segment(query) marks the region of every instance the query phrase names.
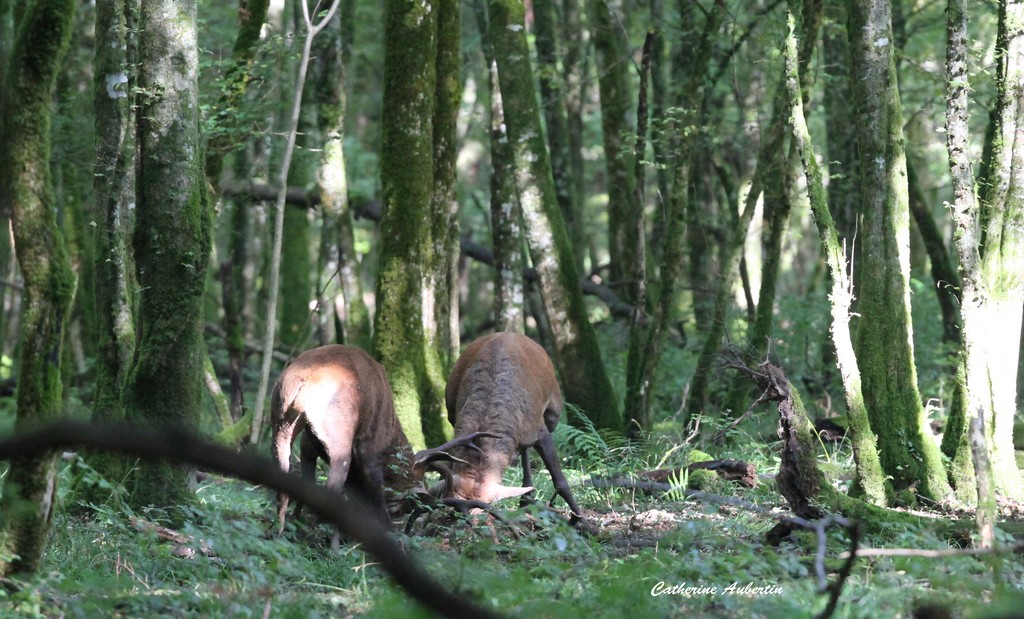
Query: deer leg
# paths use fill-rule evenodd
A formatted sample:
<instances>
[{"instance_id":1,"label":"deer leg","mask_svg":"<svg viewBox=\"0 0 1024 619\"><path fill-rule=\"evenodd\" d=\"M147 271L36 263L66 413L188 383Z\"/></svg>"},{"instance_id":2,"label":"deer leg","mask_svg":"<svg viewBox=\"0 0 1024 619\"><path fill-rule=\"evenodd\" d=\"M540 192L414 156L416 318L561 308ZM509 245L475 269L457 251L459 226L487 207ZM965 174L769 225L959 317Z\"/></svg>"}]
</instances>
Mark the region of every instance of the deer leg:
<instances>
[{"instance_id":1,"label":"deer leg","mask_svg":"<svg viewBox=\"0 0 1024 619\"><path fill-rule=\"evenodd\" d=\"M295 429L297 424L293 421L282 425L274 429L273 443L272 448L275 461L283 472L288 473L290 469L291 447ZM277 535L283 534L284 522L289 500L288 493L278 492Z\"/></svg>"},{"instance_id":2,"label":"deer leg","mask_svg":"<svg viewBox=\"0 0 1024 619\"><path fill-rule=\"evenodd\" d=\"M582 520L582 512L576 503L568 483L560 467L559 461L550 432L543 431L535 446L551 476L556 493L564 499L572 512L571 521L574 524ZM553 505L554 497L551 502Z\"/></svg>"},{"instance_id":3,"label":"deer leg","mask_svg":"<svg viewBox=\"0 0 1024 619\"><path fill-rule=\"evenodd\" d=\"M362 458L361 476L363 483L363 494L365 498L382 519L381 523L390 528L391 522L384 491L384 484L383 463L379 457Z\"/></svg>"},{"instance_id":4,"label":"deer leg","mask_svg":"<svg viewBox=\"0 0 1024 619\"><path fill-rule=\"evenodd\" d=\"M345 487L345 482L348 478L348 469L352 462L352 455L351 448L338 453L334 453L330 454L330 468L327 474L327 485L328 489L341 494L342 489ZM333 537L331 535L331 551L337 551L341 546L341 534L335 526Z\"/></svg>"},{"instance_id":5,"label":"deer leg","mask_svg":"<svg viewBox=\"0 0 1024 619\"><path fill-rule=\"evenodd\" d=\"M521 457L522 477L522 486L526 487L533 486L532 481L532 477L529 459L528 448L523 448L520 453ZM520 507L524 507L533 502L532 498L527 495L523 495L520 499Z\"/></svg>"},{"instance_id":6,"label":"deer leg","mask_svg":"<svg viewBox=\"0 0 1024 619\"><path fill-rule=\"evenodd\" d=\"M326 455L314 436L311 431L305 431L302 435L300 441L300 465L302 478L308 482L315 483L316 479L316 467L318 458L323 456L326 460ZM297 521L303 509L303 504L297 501L293 512L292 519Z\"/></svg>"}]
</instances>

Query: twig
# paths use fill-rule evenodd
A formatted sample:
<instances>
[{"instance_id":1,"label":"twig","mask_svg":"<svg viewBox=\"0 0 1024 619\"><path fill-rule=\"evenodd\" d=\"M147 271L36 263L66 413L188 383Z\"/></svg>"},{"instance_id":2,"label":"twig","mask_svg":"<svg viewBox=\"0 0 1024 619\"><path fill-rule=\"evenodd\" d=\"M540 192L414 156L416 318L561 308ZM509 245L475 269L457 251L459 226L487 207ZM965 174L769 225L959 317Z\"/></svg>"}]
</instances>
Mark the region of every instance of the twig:
<instances>
[{"instance_id":1,"label":"twig","mask_svg":"<svg viewBox=\"0 0 1024 619\"><path fill-rule=\"evenodd\" d=\"M770 401L774 392L770 384L763 392L748 408L743 415L733 421L731 424L715 433L712 438L712 443L716 444L720 442L727 432L733 429L751 415L757 407L766 402Z\"/></svg>"},{"instance_id":2,"label":"twig","mask_svg":"<svg viewBox=\"0 0 1024 619\"><path fill-rule=\"evenodd\" d=\"M857 557L860 538L860 528L857 522L844 524L850 536L850 550L846 553L847 557L837 576L836 582L828 587L830 591L830 597L825 609L815 619L826 619L832 616L836 608L841 591L851 572Z\"/></svg>"}]
</instances>

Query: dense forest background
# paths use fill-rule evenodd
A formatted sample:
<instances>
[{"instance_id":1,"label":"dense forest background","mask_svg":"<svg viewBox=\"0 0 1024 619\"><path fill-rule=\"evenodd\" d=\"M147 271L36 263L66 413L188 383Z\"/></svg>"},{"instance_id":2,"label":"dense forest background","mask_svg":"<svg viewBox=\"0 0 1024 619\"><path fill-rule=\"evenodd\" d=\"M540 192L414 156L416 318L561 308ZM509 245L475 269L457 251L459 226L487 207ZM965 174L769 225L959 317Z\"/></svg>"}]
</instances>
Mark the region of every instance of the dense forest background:
<instances>
[{"instance_id":1,"label":"dense forest background","mask_svg":"<svg viewBox=\"0 0 1024 619\"><path fill-rule=\"evenodd\" d=\"M0 304L0 427L5 433L64 416L187 428L232 448L266 453L268 389L287 362L305 350L336 341L366 349L386 368L403 428L416 449L452 438L443 403L446 377L464 344L491 331L523 331L543 344L555 363L568 409L556 439L572 480L691 465L694 444L718 457L749 460L781 480L753 501L786 501L795 516L811 522L829 513L910 528L889 507L977 518L977 546L1012 545L1023 493L1019 402L1024 275L1024 4L866 0L741 1L493 0L278 2L0 0ZM197 504L195 470L96 452L66 466L51 454L13 461L5 477L0 534L4 574L35 574L42 562L55 505L90 505L101 514ZM975 585L1021 587L1019 570L990 565ZM591 488L585 509L622 511L616 490ZM596 552L559 523L530 542L572 541L574 552ZM933 525L940 545L976 525ZM682 502L685 477L672 477L667 501ZM807 609L813 596L809 587L786 602ZM798 576L796 568L772 573L772 583ZM915 601L888 601L898 615ZM703 566L705 577L737 566ZM858 617L854 601L840 611Z\"/></svg>"}]
</instances>

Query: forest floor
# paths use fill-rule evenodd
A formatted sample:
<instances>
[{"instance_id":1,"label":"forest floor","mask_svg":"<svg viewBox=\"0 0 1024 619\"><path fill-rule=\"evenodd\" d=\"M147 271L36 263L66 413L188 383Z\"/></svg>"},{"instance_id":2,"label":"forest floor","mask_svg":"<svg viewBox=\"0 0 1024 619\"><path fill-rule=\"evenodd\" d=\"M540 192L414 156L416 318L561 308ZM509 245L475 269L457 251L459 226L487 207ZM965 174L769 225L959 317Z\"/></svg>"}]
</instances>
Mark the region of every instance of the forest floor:
<instances>
[{"instance_id":1,"label":"forest floor","mask_svg":"<svg viewBox=\"0 0 1024 619\"><path fill-rule=\"evenodd\" d=\"M687 495L681 482L666 492L646 493L633 489L593 487L587 480L608 477L618 472L680 465L690 447L662 436L642 446L607 442L599 434L559 428L556 438L569 481L587 517L586 535L569 526L563 502L546 508L553 491L545 470L537 470L538 503L519 509L512 500L501 506L507 521L437 512L419 519L412 535L398 536L413 558L444 585L503 615L527 617L811 617L824 610L829 595L820 593L821 577L834 584L851 542L843 529L831 528L821 540L811 531L799 531L775 546L765 543L765 533L789 512L770 477L778 467L776 444L739 441L761 479L754 489L712 478L698 498ZM275 497L266 489L219 476L203 476L195 503L174 514L160 511L131 512L120 500L121 493L77 457L68 458L62 472L62 507L55 520L45 565L29 588L0 599L1 617L430 617L387 578L363 552L349 544L336 553L329 551L330 528L310 517L288 527L284 537L271 536ZM920 556L876 556L857 559L844 583L834 617L1018 617L1024 598L1024 562L1011 553L976 556L944 553L972 543L973 515L916 509L926 518L963 519L962 536L945 540L935 527L885 523L860 539L860 549L903 548L924 551ZM851 465L848 446L841 442L824 450L820 463L839 488L848 483ZM85 510L72 499L83 484L109 489L109 500ZM1020 505L1005 505L1010 520L1020 527ZM950 610L946 615L914 615L939 606ZM1020 538L1000 532L1000 544L1018 543ZM518 467L511 467L506 483L517 483ZM724 448L719 457L740 457Z\"/></svg>"}]
</instances>

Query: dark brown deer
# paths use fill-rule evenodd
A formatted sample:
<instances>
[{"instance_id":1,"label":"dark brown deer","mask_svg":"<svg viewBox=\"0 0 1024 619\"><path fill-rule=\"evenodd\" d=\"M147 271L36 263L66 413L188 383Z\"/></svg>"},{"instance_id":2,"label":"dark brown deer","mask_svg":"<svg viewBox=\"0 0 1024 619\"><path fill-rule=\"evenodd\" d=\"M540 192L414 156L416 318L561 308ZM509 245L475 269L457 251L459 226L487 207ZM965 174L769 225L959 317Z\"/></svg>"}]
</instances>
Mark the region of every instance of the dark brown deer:
<instances>
[{"instance_id":1,"label":"dark brown deer","mask_svg":"<svg viewBox=\"0 0 1024 619\"><path fill-rule=\"evenodd\" d=\"M322 458L329 463L327 486L337 491L347 484L380 511L385 523L390 524L384 487L402 492L414 484L409 468L412 458L411 448L395 412L391 391L383 367L362 350L342 345L329 345L303 352L282 373L273 390L271 408L274 459L283 471L289 471L292 443L297 434L303 434L300 446L300 461L303 478L313 481L315 477L317 459ZM278 533L282 531L289 500L287 494L278 493ZM337 530L332 538L332 549L338 549L339 538Z\"/></svg>"},{"instance_id":2,"label":"dark brown deer","mask_svg":"<svg viewBox=\"0 0 1024 619\"><path fill-rule=\"evenodd\" d=\"M452 462L444 495L452 505L458 501L490 503L503 498L521 496L533 490L527 451L532 447L538 451L553 480L556 493L565 500L572 512L571 522L576 523L583 517L561 469L551 434L557 426L562 410L562 399L552 362L542 347L524 335L513 333L495 333L478 339L468 346L453 368L446 390L446 402L449 421L454 425L456 438L442 446L416 453L413 469L414 475L421 478L428 465L446 459ZM501 483L504 472L516 455L520 454L523 470L523 487L507 487Z\"/></svg>"}]
</instances>

